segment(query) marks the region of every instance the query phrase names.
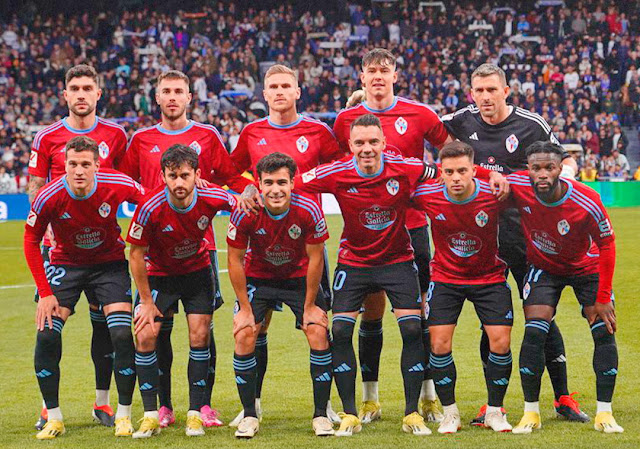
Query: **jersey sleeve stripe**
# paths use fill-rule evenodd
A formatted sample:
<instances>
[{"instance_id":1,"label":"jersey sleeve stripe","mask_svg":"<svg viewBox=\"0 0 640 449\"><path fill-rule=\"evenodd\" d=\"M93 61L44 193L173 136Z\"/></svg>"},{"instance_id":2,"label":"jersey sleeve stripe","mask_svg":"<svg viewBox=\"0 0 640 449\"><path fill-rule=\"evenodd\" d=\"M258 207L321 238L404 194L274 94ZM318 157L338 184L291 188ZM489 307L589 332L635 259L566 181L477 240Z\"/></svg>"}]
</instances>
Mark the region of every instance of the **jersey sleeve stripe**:
<instances>
[{"instance_id":1,"label":"jersey sleeve stripe","mask_svg":"<svg viewBox=\"0 0 640 449\"><path fill-rule=\"evenodd\" d=\"M38 215L44 206L45 203L58 192L64 189L64 184L61 182L54 185L50 187L47 191L38 196L37 200L34 204L33 209Z\"/></svg>"},{"instance_id":2,"label":"jersey sleeve stripe","mask_svg":"<svg viewBox=\"0 0 640 449\"><path fill-rule=\"evenodd\" d=\"M548 135L551 131L551 129L543 118L537 114L532 113L519 108L516 108L516 115L533 121L539 124Z\"/></svg>"},{"instance_id":3,"label":"jersey sleeve stripe","mask_svg":"<svg viewBox=\"0 0 640 449\"><path fill-rule=\"evenodd\" d=\"M320 221L322 218L322 214L318 205L314 202L308 199L295 194L292 197L292 204L294 204L304 208L305 209L310 212L316 222Z\"/></svg>"},{"instance_id":4,"label":"jersey sleeve stripe","mask_svg":"<svg viewBox=\"0 0 640 449\"><path fill-rule=\"evenodd\" d=\"M140 221L144 220L146 223L146 219L150 213L149 209L164 198L164 191L159 191L148 200L140 206L140 210L138 216Z\"/></svg>"},{"instance_id":5,"label":"jersey sleeve stripe","mask_svg":"<svg viewBox=\"0 0 640 449\"><path fill-rule=\"evenodd\" d=\"M319 180L329 175L337 172L350 170L354 168L353 162L345 164L345 163L336 164L334 163L327 167L322 167L321 170L316 170L316 176Z\"/></svg>"},{"instance_id":6,"label":"jersey sleeve stripe","mask_svg":"<svg viewBox=\"0 0 640 449\"><path fill-rule=\"evenodd\" d=\"M63 126L62 120L57 122L42 130L37 133L34 139L32 147L37 151L39 150L42 138L46 135L59 129Z\"/></svg>"},{"instance_id":7,"label":"jersey sleeve stripe","mask_svg":"<svg viewBox=\"0 0 640 449\"><path fill-rule=\"evenodd\" d=\"M578 191L574 188L572 192L575 195L581 198L585 201L585 203L590 205L594 210L604 218L604 214L601 207L593 200L583 193Z\"/></svg>"},{"instance_id":8,"label":"jersey sleeve stripe","mask_svg":"<svg viewBox=\"0 0 640 449\"><path fill-rule=\"evenodd\" d=\"M311 123L316 124L322 125L331 135L332 137L336 138L336 137L331 127L330 127L324 122L320 120L317 120L307 116L303 116L303 121Z\"/></svg>"},{"instance_id":9,"label":"jersey sleeve stripe","mask_svg":"<svg viewBox=\"0 0 640 449\"><path fill-rule=\"evenodd\" d=\"M104 125L119 129L120 130L126 135L126 133L125 128L121 125L117 123L98 117L97 119L99 123L104 124Z\"/></svg>"},{"instance_id":10,"label":"jersey sleeve stripe","mask_svg":"<svg viewBox=\"0 0 640 449\"><path fill-rule=\"evenodd\" d=\"M198 122L193 122L195 127L197 127L212 131L213 131L216 136L221 144L224 146L222 137L219 132L215 126L202 123Z\"/></svg>"},{"instance_id":11,"label":"jersey sleeve stripe","mask_svg":"<svg viewBox=\"0 0 640 449\"><path fill-rule=\"evenodd\" d=\"M352 168L353 166L353 160L348 160L350 161L336 161L327 165L321 166L317 168L316 169L316 175L320 175L321 174L325 171L331 170L337 167L339 168L346 167Z\"/></svg>"},{"instance_id":12,"label":"jersey sleeve stripe","mask_svg":"<svg viewBox=\"0 0 640 449\"><path fill-rule=\"evenodd\" d=\"M466 107L452 113L448 114L445 115L441 117L441 121L448 121L452 120L455 116L462 114L466 113L464 112L476 113L479 111L478 110L474 105L470 105Z\"/></svg>"},{"instance_id":13,"label":"jersey sleeve stripe","mask_svg":"<svg viewBox=\"0 0 640 449\"><path fill-rule=\"evenodd\" d=\"M126 175L117 173L110 173L98 172L96 177L100 180L104 179L113 180L119 180L124 182L128 182L133 185L134 183L133 179Z\"/></svg>"},{"instance_id":14,"label":"jersey sleeve stripe","mask_svg":"<svg viewBox=\"0 0 640 449\"><path fill-rule=\"evenodd\" d=\"M437 114L429 105L416 101L401 97L397 97L399 103L404 103L425 108L426 109L432 113L437 116ZM438 119L440 120L439 116Z\"/></svg>"},{"instance_id":15,"label":"jersey sleeve stripe","mask_svg":"<svg viewBox=\"0 0 640 449\"><path fill-rule=\"evenodd\" d=\"M600 221L598 218L591 209L590 209L583 203L577 198L572 195L571 195L569 199L570 199L587 211L592 217L596 222Z\"/></svg>"},{"instance_id":16,"label":"jersey sleeve stripe","mask_svg":"<svg viewBox=\"0 0 640 449\"><path fill-rule=\"evenodd\" d=\"M604 219L604 215L599 207L591 200L589 198L574 190L570 196L575 198L577 201L575 202L580 202L585 208L589 210L597 221Z\"/></svg>"},{"instance_id":17,"label":"jersey sleeve stripe","mask_svg":"<svg viewBox=\"0 0 640 449\"><path fill-rule=\"evenodd\" d=\"M242 220L246 215L246 214L239 209L236 209L232 214L230 220L233 225L238 226Z\"/></svg>"},{"instance_id":18,"label":"jersey sleeve stripe","mask_svg":"<svg viewBox=\"0 0 640 449\"><path fill-rule=\"evenodd\" d=\"M129 140L126 147L125 151L126 153L129 149L134 140L134 139L137 135L147 131L155 129L155 126L151 126L153 127L148 127L140 129L133 133L133 134Z\"/></svg>"},{"instance_id":19,"label":"jersey sleeve stripe","mask_svg":"<svg viewBox=\"0 0 640 449\"><path fill-rule=\"evenodd\" d=\"M320 219L315 213L309 206L302 203L296 201L292 201L291 204L295 206L299 207L305 210L311 214L314 219L315 222L318 222Z\"/></svg>"}]
</instances>

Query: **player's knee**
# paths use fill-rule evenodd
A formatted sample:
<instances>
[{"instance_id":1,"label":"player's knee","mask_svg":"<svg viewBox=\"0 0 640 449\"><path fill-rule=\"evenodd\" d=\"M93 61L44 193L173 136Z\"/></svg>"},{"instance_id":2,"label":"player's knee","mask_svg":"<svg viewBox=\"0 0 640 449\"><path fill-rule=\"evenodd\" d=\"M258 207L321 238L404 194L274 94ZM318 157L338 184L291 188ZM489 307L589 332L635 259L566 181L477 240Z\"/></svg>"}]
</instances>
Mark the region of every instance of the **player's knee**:
<instances>
[{"instance_id":1,"label":"player's knee","mask_svg":"<svg viewBox=\"0 0 640 449\"><path fill-rule=\"evenodd\" d=\"M242 329L235 334L235 342L236 353L241 354L247 354L253 352L255 348L256 339L256 335L250 326Z\"/></svg>"},{"instance_id":2,"label":"player's knee","mask_svg":"<svg viewBox=\"0 0 640 449\"><path fill-rule=\"evenodd\" d=\"M147 352L154 351L156 348L155 337L152 329L150 325L147 325L139 331L136 336L136 340L135 347L138 352Z\"/></svg>"},{"instance_id":3,"label":"player's knee","mask_svg":"<svg viewBox=\"0 0 640 449\"><path fill-rule=\"evenodd\" d=\"M332 330L333 343L337 346L341 345L345 345L351 344L353 334L355 325L355 318L350 317L342 315L334 315L333 319Z\"/></svg>"},{"instance_id":4,"label":"player's knee","mask_svg":"<svg viewBox=\"0 0 640 449\"><path fill-rule=\"evenodd\" d=\"M495 353L502 354L507 353L510 349L510 337L509 332L505 334L501 334L490 338L490 350Z\"/></svg>"},{"instance_id":5,"label":"player's knee","mask_svg":"<svg viewBox=\"0 0 640 449\"><path fill-rule=\"evenodd\" d=\"M322 326L314 324L308 325L304 331L309 343L311 348L319 350L326 349L328 346L328 340L327 335L326 328Z\"/></svg>"},{"instance_id":6,"label":"player's knee","mask_svg":"<svg viewBox=\"0 0 640 449\"><path fill-rule=\"evenodd\" d=\"M199 326L195 328L189 328L189 342L192 347L199 347L208 346L209 342L209 338L210 330L208 325L204 326Z\"/></svg>"},{"instance_id":7,"label":"player's knee","mask_svg":"<svg viewBox=\"0 0 640 449\"><path fill-rule=\"evenodd\" d=\"M421 319L419 315L407 315L398 318L397 320L399 325L401 335L404 343L410 343L418 340L422 341L422 328Z\"/></svg>"},{"instance_id":8,"label":"player's knee","mask_svg":"<svg viewBox=\"0 0 640 449\"><path fill-rule=\"evenodd\" d=\"M46 328L42 331L38 331L36 339L36 353L43 350L43 352L55 350L60 347L61 343L61 333L55 330Z\"/></svg>"},{"instance_id":9,"label":"player's knee","mask_svg":"<svg viewBox=\"0 0 640 449\"><path fill-rule=\"evenodd\" d=\"M596 347L608 345L612 346L616 346L615 335L609 333L604 322L600 320L598 320L591 325L591 331L593 340Z\"/></svg>"},{"instance_id":10,"label":"player's knee","mask_svg":"<svg viewBox=\"0 0 640 449\"><path fill-rule=\"evenodd\" d=\"M445 354L451 352L452 346L452 342L450 337L444 336L435 336L431 335L431 352L438 354Z\"/></svg>"}]
</instances>

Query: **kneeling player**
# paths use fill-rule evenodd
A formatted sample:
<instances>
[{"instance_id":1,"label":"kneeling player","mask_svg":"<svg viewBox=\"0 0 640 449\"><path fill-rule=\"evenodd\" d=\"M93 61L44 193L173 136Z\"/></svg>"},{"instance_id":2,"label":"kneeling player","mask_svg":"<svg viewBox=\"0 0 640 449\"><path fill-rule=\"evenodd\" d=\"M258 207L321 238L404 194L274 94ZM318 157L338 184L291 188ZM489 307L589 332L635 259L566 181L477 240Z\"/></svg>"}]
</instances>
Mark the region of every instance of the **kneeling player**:
<instances>
[{"instance_id":1,"label":"kneeling player","mask_svg":"<svg viewBox=\"0 0 640 449\"><path fill-rule=\"evenodd\" d=\"M437 393L443 405L444 418L437 430L441 433L455 433L461 426L460 414L455 402L456 369L452 355L452 339L465 298L472 302L490 340L490 353L487 369L488 406L484 425L496 431L510 431L511 427L501 409L512 369L512 356L510 350L510 334L513 318L511 295L505 279L505 264L498 256L497 236L500 204L488 184L475 178L474 153L470 145L457 141L448 144L440 151L442 177L445 186L434 183L422 183L415 191L413 201L417 207L426 211L431 220L435 254L431 264L431 282L428 290L426 311L431 343L431 352L429 362Z\"/></svg>"},{"instance_id":2,"label":"kneeling player","mask_svg":"<svg viewBox=\"0 0 640 449\"><path fill-rule=\"evenodd\" d=\"M530 267L523 290L524 308L526 323L520 355L520 371L525 403L525 414L513 432L527 434L542 427L538 404L541 378L545 365L544 349L548 331L563 289L568 286L572 287L582 307L583 315L589 322L594 343L593 367L596 375L597 407L594 429L608 433L620 433L624 429L617 424L612 414L611 404L618 367L618 354L615 340L616 320L612 289L612 282L615 265L615 251L614 234L606 211L598 194L584 184L560 177L563 148L550 142L536 142L527 148L528 172L509 175L513 197L520 211L527 248L527 257Z\"/></svg>"},{"instance_id":3,"label":"kneeling player","mask_svg":"<svg viewBox=\"0 0 640 449\"><path fill-rule=\"evenodd\" d=\"M255 354L256 339L267 311L280 301L288 305L296 316L296 327L303 329L310 345L310 368L314 394L314 416L312 426L317 436L334 435L331 422L326 416L326 406L329 399L332 380L332 357L327 333L328 322L324 297L319 289L324 263L324 241L329 238L322 210L314 200L292 192L296 164L291 157L281 153L273 153L264 157L257 163L256 168L265 207L255 215L236 210L232 215L227 235L229 275L238 300L234 323L235 350L233 362L238 390L244 409L244 418L239 422L235 437L252 438L260 427L256 411L256 391L257 369Z\"/></svg>"},{"instance_id":4,"label":"kneeling player","mask_svg":"<svg viewBox=\"0 0 640 449\"><path fill-rule=\"evenodd\" d=\"M65 176L59 177L42 188L33 203L25 226L24 244L25 256L38 288L39 296L36 318L38 328L35 353L35 371L48 413L48 421L37 435L37 439L52 439L66 432L58 400L62 347L61 332L68 318L72 314L82 292L102 306L115 352L114 367L119 402L115 418L115 436L130 436L133 431L130 418L132 397L135 384L134 346L131 331L131 284L116 214L119 205L125 201L137 203L143 196L143 189L126 175L109 169L99 171L99 147L93 139L82 136L70 139L65 148ZM38 246L50 222L58 243L51 253L51 262L45 270Z\"/></svg>"},{"instance_id":5,"label":"kneeling player","mask_svg":"<svg viewBox=\"0 0 640 449\"><path fill-rule=\"evenodd\" d=\"M186 430L187 436L199 436L205 434L200 412L206 401L208 393L206 380L210 361L209 332L214 306L212 301L215 285L211 264L204 237L210 224L219 210L232 210L236 200L223 189L216 187L196 188L196 180L201 177L197 152L186 145L176 144L166 150L161 159L161 171L165 185L158 187L149 194L137 209L130 226L127 239L132 245L130 255L132 271L138 291L140 303L134 320L137 339L135 358L141 394L145 413L139 430L133 434L133 438L148 438L160 432L157 405L157 392L159 381L156 341L161 325L156 319L173 310L177 301L182 300L188 323L190 348L188 369L189 391L189 407Z\"/></svg>"}]
</instances>

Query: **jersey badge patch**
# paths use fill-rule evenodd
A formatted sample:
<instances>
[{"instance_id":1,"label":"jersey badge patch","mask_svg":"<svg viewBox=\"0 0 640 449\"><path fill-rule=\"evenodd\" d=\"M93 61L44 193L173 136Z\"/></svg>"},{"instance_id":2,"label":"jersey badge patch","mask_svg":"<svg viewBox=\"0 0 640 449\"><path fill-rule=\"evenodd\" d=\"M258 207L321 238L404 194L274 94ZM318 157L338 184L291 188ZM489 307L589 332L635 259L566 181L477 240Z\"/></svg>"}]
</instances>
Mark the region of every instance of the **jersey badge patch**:
<instances>
[{"instance_id":1,"label":"jersey badge patch","mask_svg":"<svg viewBox=\"0 0 640 449\"><path fill-rule=\"evenodd\" d=\"M304 183L306 183L316 178L316 170L315 168L311 170L302 174L302 179Z\"/></svg>"},{"instance_id":2,"label":"jersey badge patch","mask_svg":"<svg viewBox=\"0 0 640 449\"><path fill-rule=\"evenodd\" d=\"M108 156L110 152L109 146L103 141L98 145L99 155L102 159L106 159Z\"/></svg>"},{"instance_id":3,"label":"jersey badge patch","mask_svg":"<svg viewBox=\"0 0 640 449\"><path fill-rule=\"evenodd\" d=\"M37 214L33 211L32 210L29 214L27 219L26 222L29 226L34 227L35 224L37 220Z\"/></svg>"},{"instance_id":4,"label":"jersey badge patch","mask_svg":"<svg viewBox=\"0 0 640 449\"><path fill-rule=\"evenodd\" d=\"M129 234L132 238L137 239L141 239L143 233L144 227L136 223L134 223L130 230Z\"/></svg>"},{"instance_id":5,"label":"jersey badge patch","mask_svg":"<svg viewBox=\"0 0 640 449\"><path fill-rule=\"evenodd\" d=\"M306 138L305 136L302 136L296 140L296 146L297 148L300 153L305 153L307 150L309 146L309 142Z\"/></svg>"},{"instance_id":6,"label":"jersey badge patch","mask_svg":"<svg viewBox=\"0 0 640 449\"><path fill-rule=\"evenodd\" d=\"M476 224L480 227L485 227L489 220L489 216L488 215L485 211L481 210L476 216L475 218Z\"/></svg>"},{"instance_id":7,"label":"jersey badge patch","mask_svg":"<svg viewBox=\"0 0 640 449\"><path fill-rule=\"evenodd\" d=\"M568 222L567 221L563 219L557 223L557 228L558 232L562 235L566 235L570 230L570 226Z\"/></svg>"},{"instance_id":8,"label":"jersey badge patch","mask_svg":"<svg viewBox=\"0 0 640 449\"><path fill-rule=\"evenodd\" d=\"M198 228L203 231L206 229L209 223L209 219L207 216L203 215L202 215L197 222Z\"/></svg>"},{"instance_id":9,"label":"jersey badge patch","mask_svg":"<svg viewBox=\"0 0 640 449\"><path fill-rule=\"evenodd\" d=\"M396 180L392 178L387 182L386 187L386 188L389 193L390 194L395 196L398 193L399 189L399 182Z\"/></svg>"},{"instance_id":10,"label":"jersey badge patch","mask_svg":"<svg viewBox=\"0 0 640 449\"><path fill-rule=\"evenodd\" d=\"M236 239L237 231L237 227L231 223L229 223L227 233L227 237L232 240L234 240Z\"/></svg>"},{"instance_id":11,"label":"jersey badge patch","mask_svg":"<svg viewBox=\"0 0 640 449\"><path fill-rule=\"evenodd\" d=\"M511 134L506 140L505 144L506 148L509 153L512 153L518 148L519 142L518 138L513 134Z\"/></svg>"},{"instance_id":12,"label":"jersey badge patch","mask_svg":"<svg viewBox=\"0 0 640 449\"><path fill-rule=\"evenodd\" d=\"M99 208L98 211L101 217L106 218L108 217L111 211L111 207L108 203L104 202L103 202Z\"/></svg>"},{"instance_id":13,"label":"jersey badge patch","mask_svg":"<svg viewBox=\"0 0 640 449\"><path fill-rule=\"evenodd\" d=\"M193 141L189 146L191 148L198 154L198 157L201 153L201 147L199 143L197 141Z\"/></svg>"},{"instance_id":14,"label":"jersey badge patch","mask_svg":"<svg viewBox=\"0 0 640 449\"><path fill-rule=\"evenodd\" d=\"M295 240L299 238L301 234L301 228L295 224L294 224L288 229L288 233L291 238Z\"/></svg>"},{"instance_id":15,"label":"jersey badge patch","mask_svg":"<svg viewBox=\"0 0 640 449\"><path fill-rule=\"evenodd\" d=\"M29 161L29 167L33 168L37 167L38 153L34 151L33 150L30 154Z\"/></svg>"},{"instance_id":16,"label":"jersey badge patch","mask_svg":"<svg viewBox=\"0 0 640 449\"><path fill-rule=\"evenodd\" d=\"M399 117L396 121L395 124L395 128L397 132L401 135L404 135L406 132L408 127L408 123L407 122L403 117Z\"/></svg>"}]
</instances>

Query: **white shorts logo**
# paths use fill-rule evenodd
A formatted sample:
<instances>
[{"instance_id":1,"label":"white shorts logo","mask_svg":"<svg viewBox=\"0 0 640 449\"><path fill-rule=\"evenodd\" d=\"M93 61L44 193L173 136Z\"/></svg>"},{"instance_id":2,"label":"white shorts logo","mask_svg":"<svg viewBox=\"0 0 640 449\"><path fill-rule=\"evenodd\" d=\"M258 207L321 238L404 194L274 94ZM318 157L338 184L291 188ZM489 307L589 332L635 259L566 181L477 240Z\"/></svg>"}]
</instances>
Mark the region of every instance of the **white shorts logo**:
<instances>
[{"instance_id":1,"label":"white shorts logo","mask_svg":"<svg viewBox=\"0 0 640 449\"><path fill-rule=\"evenodd\" d=\"M399 189L399 182L396 180L392 178L387 182L386 187L388 193L395 196L398 193Z\"/></svg>"},{"instance_id":2,"label":"white shorts logo","mask_svg":"<svg viewBox=\"0 0 640 449\"><path fill-rule=\"evenodd\" d=\"M33 150L30 154L29 161L29 167L33 168L37 168L38 153L34 151Z\"/></svg>"},{"instance_id":3,"label":"white shorts logo","mask_svg":"<svg viewBox=\"0 0 640 449\"><path fill-rule=\"evenodd\" d=\"M523 290L523 299L527 299L530 293L531 289L531 287L529 283L528 282L524 285Z\"/></svg>"},{"instance_id":4,"label":"white shorts logo","mask_svg":"<svg viewBox=\"0 0 640 449\"><path fill-rule=\"evenodd\" d=\"M109 146L103 141L98 145L99 153L99 154L102 159L106 159L109 155L110 151Z\"/></svg>"},{"instance_id":5,"label":"white shorts logo","mask_svg":"<svg viewBox=\"0 0 640 449\"><path fill-rule=\"evenodd\" d=\"M301 228L295 224L294 224L288 229L288 233L291 238L294 239L294 240L299 238L301 234Z\"/></svg>"},{"instance_id":6,"label":"white shorts logo","mask_svg":"<svg viewBox=\"0 0 640 449\"><path fill-rule=\"evenodd\" d=\"M506 140L505 142L506 148L509 153L512 153L518 148L519 142L518 138L513 134L511 134Z\"/></svg>"},{"instance_id":7,"label":"white shorts logo","mask_svg":"<svg viewBox=\"0 0 640 449\"><path fill-rule=\"evenodd\" d=\"M34 211L30 211L30 212L26 221L29 226L34 227L35 224L37 220L37 215Z\"/></svg>"},{"instance_id":8,"label":"white shorts logo","mask_svg":"<svg viewBox=\"0 0 640 449\"><path fill-rule=\"evenodd\" d=\"M407 122L403 117L399 117L396 121L395 124L395 128L397 132L401 135L404 135L406 132L408 127L408 123Z\"/></svg>"},{"instance_id":9,"label":"white shorts logo","mask_svg":"<svg viewBox=\"0 0 640 449\"><path fill-rule=\"evenodd\" d=\"M566 222L568 221L563 219L557 223L557 228L558 232L562 235L566 235L570 230L570 226L568 222Z\"/></svg>"},{"instance_id":10,"label":"white shorts logo","mask_svg":"<svg viewBox=\"0 0 640 449\"><path fill-rule=\"evenodd\" d=\"M237 228L231 223L229 223L228 227L227 236L229 239L234 240L236 239L237 232Z\"/></svg>"},{"instance_id":11,"label":"white shorts logo","mask_svg":"<svg viewBox=\"0 0 640 449\"><path fill-rule=\"evenodd\" d=\"M303 183L306 183L316 178L316 168L302 174L302 177Z\"/></svg>"},{"instance_id":12,"label":"white shorts logo","mask_svg":"<svg viewBox=\"0 0 640 449\"><path fill-rule=\"evenodd\" d=\"M111 211L111 207L108 203L104 202L100 207L98 210L99 213L101 217L106 218L108 217Z\"/></svg>"},{"instance_id":13,"label":"white shorts logo","mask_svg":"<svg viewBox=\"0 0 640 449\"><path fill-rule=\"evenodd\" d=\"M207 216L203 215L204 216L201 216L197 223L198 228L203 231L206 229L209 223L209 219Z\"/></svg>"},{"instance_id":14,"label":"white shorts logo","mask_svg":"<svg viewBox=\"0 0 640 449\"><path fill-rule=\"evenodd\" d=\"M304 154L307 150L309 146L309 142L306 138L305 136L301 136L296 142L296 146L299 152Z\"/></svg>"},{"instance_id":15,"label":"white shorts logo","mask_svg":"<svg viewBox=\"0 0 640 449\"><path fill-rule=\"evenodd\" d=\"M130 230L129 235L134 239L141 239L143 233L144 227L134 222Z\"/></svg>"},{"instance_id":16,"label":"white shorts logo","mask_svg":"<svg viewBox=\"0 0 640 449\"><path fill-rule=\"evenodd\" d=\"M485 227L489 220L489 217L487 213L482 210L476 215L475 219L476 223L479 227Z\"/></svg>"}]
</instances>

